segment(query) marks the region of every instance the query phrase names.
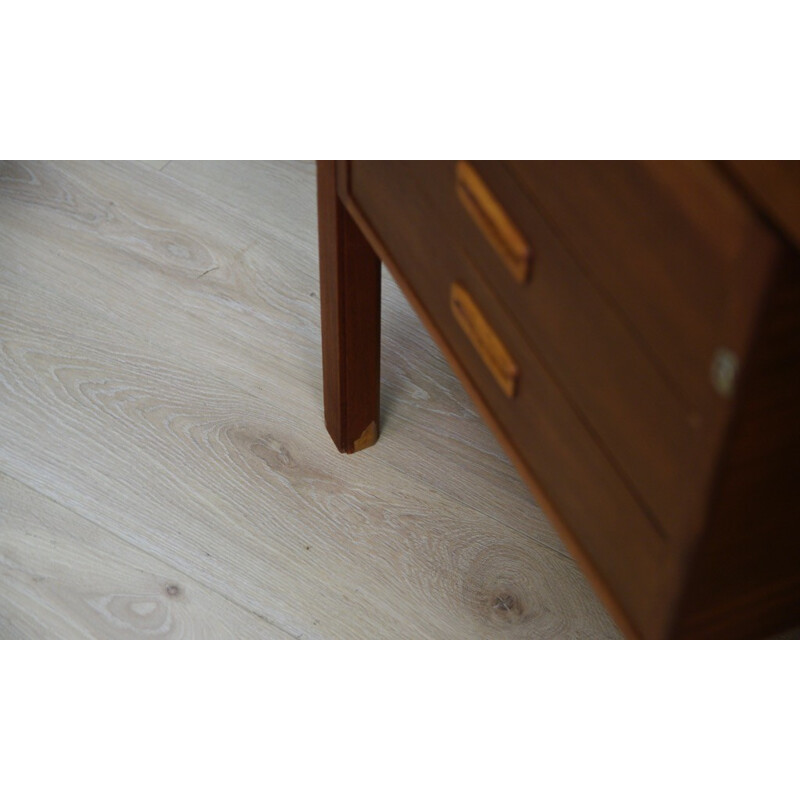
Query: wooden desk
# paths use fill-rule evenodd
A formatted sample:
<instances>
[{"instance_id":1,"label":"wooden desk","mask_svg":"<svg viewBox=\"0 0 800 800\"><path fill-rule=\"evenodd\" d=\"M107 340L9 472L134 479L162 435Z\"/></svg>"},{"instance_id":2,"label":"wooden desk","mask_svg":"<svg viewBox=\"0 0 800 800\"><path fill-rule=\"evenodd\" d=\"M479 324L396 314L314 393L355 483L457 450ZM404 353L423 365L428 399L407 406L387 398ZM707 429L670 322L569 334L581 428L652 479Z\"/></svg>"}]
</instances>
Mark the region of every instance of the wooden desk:
<instances>
[{"instance_id":1,"label":"wooden desk","mask_svg":"<svg viewBox=\"0 0 800 800\"><path fill-rule=\"evenodd\" d=\"M319 162L318 176L322 320L326 426L340 450L353 453L378 439L380 260L386 264L456 371L488 422L625 632L646 637L760 636L800 621L800 270L800 176L794 167L763 163L656 162Z\"/></svg>"}]
</instances>

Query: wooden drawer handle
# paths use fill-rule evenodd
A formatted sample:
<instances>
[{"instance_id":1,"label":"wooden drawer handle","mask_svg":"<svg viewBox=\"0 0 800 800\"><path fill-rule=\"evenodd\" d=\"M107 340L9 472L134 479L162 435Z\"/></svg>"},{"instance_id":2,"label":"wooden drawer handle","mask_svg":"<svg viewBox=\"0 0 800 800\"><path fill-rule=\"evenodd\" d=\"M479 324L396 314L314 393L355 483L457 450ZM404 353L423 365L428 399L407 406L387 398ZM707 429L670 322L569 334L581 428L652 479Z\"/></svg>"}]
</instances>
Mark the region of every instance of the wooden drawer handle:
<instances>
[{"instance_id":1,"label":"wooden drawer handle","mask_svg":"<svg viewBox=\"0 0 800 800\"><path fill-rule=\"evenodd\" d=\"M531 249L524 237L480 176L468 162L460 161L456 167L456 194L470 216L486 237L516 281L521 284L525 284L529 278L532 255Z\"/></svg>"},{"instance_id":2,"label":"wooden drawer handle","mask_svg":"<svg viewBox=\"0 0 800 800\"><path fill-rule=\"evenodd\" d=\"M515 362L466 289L460 283L452 283L450 291L450 305L453 315L506 396L512 398L516 394L519 371Z\"/></svg>"}]
</instances>

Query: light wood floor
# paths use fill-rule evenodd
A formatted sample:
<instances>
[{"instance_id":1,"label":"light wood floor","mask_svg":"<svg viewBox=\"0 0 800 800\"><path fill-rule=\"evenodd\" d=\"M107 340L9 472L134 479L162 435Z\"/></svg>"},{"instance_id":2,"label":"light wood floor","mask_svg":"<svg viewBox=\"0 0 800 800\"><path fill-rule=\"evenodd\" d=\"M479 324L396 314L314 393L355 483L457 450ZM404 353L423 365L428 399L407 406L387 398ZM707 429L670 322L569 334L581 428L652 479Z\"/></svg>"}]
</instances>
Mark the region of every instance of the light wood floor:
<instances>
[{"instance_id":1,"label":"light wood floor","mask_svg":"<svg viewBox=\"0 0 800 800\"><path fill-rule=\"evenodd\" d=\"M310 163L83 162L10 164L0 166L0 636L44 638L437 638L618 637L614 625L389 276L384 276L382 436L377 446L349 458L336 453L322 423L314 164Z\"/></svg>"}]
</instances>

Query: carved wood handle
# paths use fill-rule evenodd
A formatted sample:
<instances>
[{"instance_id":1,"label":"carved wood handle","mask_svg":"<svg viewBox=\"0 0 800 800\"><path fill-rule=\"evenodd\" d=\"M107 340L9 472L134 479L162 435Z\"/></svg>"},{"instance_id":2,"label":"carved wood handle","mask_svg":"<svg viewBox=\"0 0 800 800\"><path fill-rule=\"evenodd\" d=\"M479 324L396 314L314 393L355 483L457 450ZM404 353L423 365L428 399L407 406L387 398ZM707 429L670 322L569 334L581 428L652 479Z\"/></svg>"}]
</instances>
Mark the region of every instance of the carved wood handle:
<instances>
[{"instance_id":1,"label":"carved wood handle","mask_svg":"<svg viewBox=\"0 0 800 800\"><path fill-rule=\"evenodd\" d=\"M531 249L524 237L502 206L477 172L468 162L460 161L456 167L456 194L470 216L483 233L517 282L521 284L526 283L529 277L532 257Z\"/></svg>"},{"instance_id":2,"label":"carved wood handle","mask_svg":"<svg viewBox=\"0 0 800 800\"><path fill-rule=\"evenodd\" d=\"M517 365L468 292L460 283L453 283L450 292L450 304L453 315L506 396L512 399L516 393L519 371Z\"/></svg>"}]
</instances>

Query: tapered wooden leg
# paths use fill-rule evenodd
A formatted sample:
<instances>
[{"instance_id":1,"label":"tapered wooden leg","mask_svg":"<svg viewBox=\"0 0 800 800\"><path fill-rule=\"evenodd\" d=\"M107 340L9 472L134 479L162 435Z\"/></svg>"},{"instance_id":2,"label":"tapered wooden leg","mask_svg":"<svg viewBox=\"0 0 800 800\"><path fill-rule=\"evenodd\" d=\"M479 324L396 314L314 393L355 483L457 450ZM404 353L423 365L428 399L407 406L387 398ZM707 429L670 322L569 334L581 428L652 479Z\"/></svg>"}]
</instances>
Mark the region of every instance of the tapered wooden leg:
<instances>
[{"instance_id":1,"label":"tapered wooden leg","mask_svg":"<svg viewBox=\"0 0 800 800\"><path fill-rule=\"evenodd\" d=\"M328 430L340 452L352 453L374 444L378 437L380 344L380 260L337 196L335 161L317 162L318 217L320 258L320 285L325 421Z\"/></svg>"}]
</instances>

